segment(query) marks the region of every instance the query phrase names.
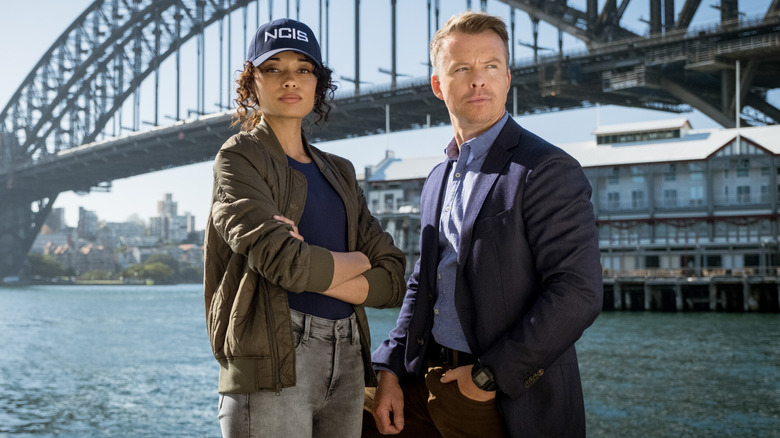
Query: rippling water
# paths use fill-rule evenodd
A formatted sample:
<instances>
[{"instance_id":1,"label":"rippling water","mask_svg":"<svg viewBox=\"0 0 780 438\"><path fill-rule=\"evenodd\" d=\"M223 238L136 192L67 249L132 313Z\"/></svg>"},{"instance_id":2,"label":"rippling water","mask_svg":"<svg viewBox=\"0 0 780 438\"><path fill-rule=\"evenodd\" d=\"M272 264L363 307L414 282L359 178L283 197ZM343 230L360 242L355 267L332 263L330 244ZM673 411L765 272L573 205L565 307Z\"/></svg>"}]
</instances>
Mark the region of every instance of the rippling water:
<instances>
[{"instance_id":1,"label":"rippling water","mask_svg":"<svg viewBox=\"0 0 780 438\"><path fill-rule=\"evenodd\" d=\"M216 415L218 367L210 352L205 329L204 305L200 285L111 287L49 286L0 289L0 436L123 437L218 437L220 433ZM780 315L704 313L616 313L603 313L578 344L585 395L589 437L778 437L780 428ZM375 346L393 325L398 310L370 311Z\"/></svg>"}]
</instances>

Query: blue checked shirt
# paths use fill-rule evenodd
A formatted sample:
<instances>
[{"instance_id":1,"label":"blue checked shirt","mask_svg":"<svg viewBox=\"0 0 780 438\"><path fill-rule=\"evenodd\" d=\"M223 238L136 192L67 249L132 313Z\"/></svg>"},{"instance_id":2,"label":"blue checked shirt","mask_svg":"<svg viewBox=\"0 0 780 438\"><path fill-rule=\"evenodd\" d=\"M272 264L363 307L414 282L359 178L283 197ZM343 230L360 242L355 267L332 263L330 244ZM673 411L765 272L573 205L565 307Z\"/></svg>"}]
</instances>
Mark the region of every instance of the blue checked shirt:
<instances>
[{"instance_id":1,"label":"blue checked shirt","mask_svg":"<svg viewBox=\"0 0 780 438\"><path fill-rule=\"evenodd\" d=\"M471 353L456 311L454 297L457 267L458 250L460 243L463 220L470 196L474 188L474 182L492 145L508 119L508 112L503 118L484 133L463 143L459 150L454 137L445 150L445 152L453 164L449 173L440 218L439 247L439 258L436 283L437 297L434 306L434 321L432 333L437 343L446 347L464 352Z\"/></svg>"}]
</instances>

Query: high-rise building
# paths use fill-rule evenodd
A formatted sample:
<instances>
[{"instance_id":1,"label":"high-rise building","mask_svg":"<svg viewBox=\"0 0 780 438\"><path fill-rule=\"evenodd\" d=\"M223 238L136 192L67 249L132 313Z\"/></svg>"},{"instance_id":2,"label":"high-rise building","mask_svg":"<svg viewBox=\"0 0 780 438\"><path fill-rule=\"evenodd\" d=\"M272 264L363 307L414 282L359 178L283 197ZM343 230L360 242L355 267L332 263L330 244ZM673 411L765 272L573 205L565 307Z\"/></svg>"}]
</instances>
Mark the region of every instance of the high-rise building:
<instances>
[{"instance_id":1,"label":"high-rise building","mask_svg":"<svg viewBox=\"0 0 780 438\"><path fill-rule=\"evenodd\" d=\"M172 194L166 193L163 200L158 201L158 215L162 217L173 217L177 216L177 202L173 201Z\"/></svg>"},{"instance_id":2,"label":"high-rise building","mask_svg":"<svg viewBox=\"0 0 780 438\"><path fill-rule=\"evenodd\" d=\"M97 238L98 220L97 214L93 211L87 210L82 207L79 207L79 218L77 228L78 237L86 240L93 241Z\"/></svg>"},{"instance_id":3,"label":"high-rise building","mask_svg":"<svg viewBox=\"0 0 780 438\"><path fill-rule=\"evenodd\" d=\"M150 218L149 226L150 230L150 236L156 237L163 242L174 242L178 243L187 240L190 231L190 227L194 226L194 218L191 214L186 213L180 217L177 213L177 202L173 201L172 194L167 193L162 201L158 201L158 212L159 216Z\"/></svg>"},{"instance_id":4,"label":"high-rise building","mask_svg":"<svg viewBox=\"0 0 780 438\"><path fill-rule=\"evenodd\" d=\"M58 232L65 228L65 213L64 208L53 208L51 212L46 219L45 224L48 228L50 232Z\"/></svg>"}]
</instances>

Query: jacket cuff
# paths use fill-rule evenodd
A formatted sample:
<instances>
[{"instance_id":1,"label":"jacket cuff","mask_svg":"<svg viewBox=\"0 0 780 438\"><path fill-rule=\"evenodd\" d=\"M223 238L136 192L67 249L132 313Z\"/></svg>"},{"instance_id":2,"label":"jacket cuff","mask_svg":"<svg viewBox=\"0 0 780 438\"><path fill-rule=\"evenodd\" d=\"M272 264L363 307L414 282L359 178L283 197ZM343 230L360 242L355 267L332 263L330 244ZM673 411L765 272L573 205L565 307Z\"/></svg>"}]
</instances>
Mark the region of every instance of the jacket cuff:
<instances>
[{"instance_id":1,"label":"jacket cuff","mask_svg":"<svg viewBox=\"0 0 780 438\"><path fill-rule=\"evenodd\" d=\"M333 257L330 251L324 248L310 244L310 275L308 284L305 290L320 293L325 292L330 286L333 280L335 265Z\"/></svg>"},{"instance_id":2,"label":"jacket cuff","mask_svg":"<svg viewBox=\"0 0 780 438\"><path fill-rule=\"evenodd\" d=\"M366 307L384 307L392 298L392 283L389 272L382 268L375 267L361 274L367 279L369 285L369 289L366 300L360 305Z\"/></svg>"}]
</instances>

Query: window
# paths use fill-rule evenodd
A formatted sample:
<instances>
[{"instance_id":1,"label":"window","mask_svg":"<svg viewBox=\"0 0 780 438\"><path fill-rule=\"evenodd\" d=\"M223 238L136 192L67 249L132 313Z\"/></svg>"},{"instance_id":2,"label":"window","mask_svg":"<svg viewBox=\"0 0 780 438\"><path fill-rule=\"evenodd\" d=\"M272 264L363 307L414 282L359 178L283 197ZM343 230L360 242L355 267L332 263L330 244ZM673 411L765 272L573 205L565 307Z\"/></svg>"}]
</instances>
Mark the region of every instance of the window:
<instances>
[{"instance_id":1,"label":"window","mask_svg":"<svg viewBox=\"0 0 780 438\"><path fill-rule=\"evenodd\" d=\"M677 190L671 189L665 189L663 195L663 206L669 208L673 208L677 206Z\"/></svg>"},{"instance_id":2,"label":"window","mask_svg":"<svg viewBox=\"0 0 780 438\"><path fill-rule=\"evenodd\" d=\"M620 208L620 196L619 192L612 192L608 193L608 208L611 209L616 209Z\"/></svg>"},{"instance_id":3,"label":"window","mask_svg":"<svg viewBox=\"0 0 780 438\"><path fill-rule=\"evenodd\" d=\"M690 174L690 180L693 181L699 181L703 180L703 172L699 171L692 171Z\"/></svg>"},{"instance_id":4,"label":"window","mask_svg":"<svg viewBox=\"0 0 780 438\"><path fill-rule=\"evenodd\" d=\"M641 167L633 166L635 167L631 167L630 171L632 176L632 182L635 183L639 184L644 183L645 180L644 175L644 169L640 168Z\"/></svg>"},{"instance_id":5,"label":"window","mask_svg":"<svg viewBox=\"0 0 780 438\"><path fill-rule=\"evenodd\" d=\"M645 267L648 268L659 268L660 266L660 260L659 256L655 255L651 255L653 256L645 256Z\"/></svg>"},{"instance_id":6,"label":"window","mask_svg":"<svg viewBox=\"0 0 780 438\"><path fill-rule=\"evenodd\" d=\"M676 179L676 165L674 164L670 164L664 173L664 180L667 181L675 181Z\"/></svg>"},{"instance_id":7,"label":"window","mask_svg":"<svg viewBox=\"0 0 780 438\"><path fill-rule=\"evenodd\" d=\"M703 186L695 186L690 188L690 206L699 206L704 205L704 190Z\"/></svg>"},{"instance_id":8,"label":"window","mask_svg":"<svg viewBox=\"0 0 780 438\"><path fill-rule=\"evenodd\" d=\"M736 174L737 172L737 177L749 177L750 163L748 159L743 159L738 161L737 165Z\"/></svg>"},{"instance_id":9,"label":"window","mask_svg":"<svg viewBox=\"0 0 780 438\"><path fill-rule=\"evenodd\" d=\"M769 201L769 189L767 185L761 185L760 190L761 191L760 196L760 202L763 203L768 203Z\"/></svg>"},{"instance_id":10,"label":"window","mask_svg":"<svg viewBox=\"0 0 780 438\"><path fill-rule=\"evenodd\" d=\"M739 186L735 189L737 189L737 204L750 204L750 186Z\"/></svg>"},{"instance_id":11,"label":"window","mask_svg":"<svg viewBox=\"0 0 780 438\"><path fill-rule=\"evenodd\" d=\"M619 184L619 168L615 167L610 170L610 173L607 178L607 181L609 185L615 185Z\"/></svg>"},{"instance_id":12,"label":"window","mask_svg":"<svg viewBox=\"0 0 780 438\"><path fill-rule=\"evenodd\" d=\"M636 209L637 208L644 208L645 204L644 199L644 192L642 191L632 191L632 208Z\"/></svg>"}]
</instances>

